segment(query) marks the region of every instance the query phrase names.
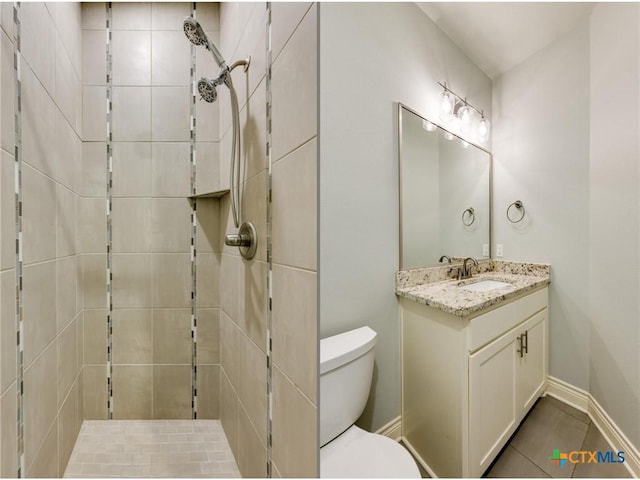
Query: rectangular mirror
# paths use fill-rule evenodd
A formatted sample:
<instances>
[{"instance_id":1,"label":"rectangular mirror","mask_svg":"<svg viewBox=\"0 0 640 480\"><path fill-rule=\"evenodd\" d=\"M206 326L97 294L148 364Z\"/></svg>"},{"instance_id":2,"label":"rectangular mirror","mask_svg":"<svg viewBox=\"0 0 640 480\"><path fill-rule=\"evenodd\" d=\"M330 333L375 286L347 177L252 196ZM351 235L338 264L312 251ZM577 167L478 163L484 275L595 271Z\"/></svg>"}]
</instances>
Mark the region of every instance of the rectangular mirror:
<instances>
[{"instance_id":1,"label":"rectangular mirror","mask_svg":"<svg viewBox=\"0 0 640 480\"><path fill-rule=\"evenodd\" d=\"M477 259L489 258L491 239L491 156L489 152L468 142L430 121L404 105L399 104L399 114L400 242L400 269L406 269L437 265L443 255L455 258L473 257Z\"/></svg>"}]
</instances>

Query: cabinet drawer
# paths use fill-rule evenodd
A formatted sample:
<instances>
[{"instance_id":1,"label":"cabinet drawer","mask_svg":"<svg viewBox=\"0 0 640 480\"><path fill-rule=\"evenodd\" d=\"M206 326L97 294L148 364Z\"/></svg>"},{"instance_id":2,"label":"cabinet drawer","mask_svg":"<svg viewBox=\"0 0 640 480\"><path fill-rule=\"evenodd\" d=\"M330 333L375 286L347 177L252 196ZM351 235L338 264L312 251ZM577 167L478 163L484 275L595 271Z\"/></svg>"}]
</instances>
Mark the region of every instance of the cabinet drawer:
<instances>
[{"instance_id":1,"label":"cabinet drawer","mask_svg":"<svg viewBox=\"0 0 640 480\"><path fill-rule=\"evenodd\" d=\"M503 334L520 323L547 306L548 300L548 288L544 288L496 309L472 319L467 330L467 347L469 352L473 352L497 337Z\"/></svg>"}]
</instances>

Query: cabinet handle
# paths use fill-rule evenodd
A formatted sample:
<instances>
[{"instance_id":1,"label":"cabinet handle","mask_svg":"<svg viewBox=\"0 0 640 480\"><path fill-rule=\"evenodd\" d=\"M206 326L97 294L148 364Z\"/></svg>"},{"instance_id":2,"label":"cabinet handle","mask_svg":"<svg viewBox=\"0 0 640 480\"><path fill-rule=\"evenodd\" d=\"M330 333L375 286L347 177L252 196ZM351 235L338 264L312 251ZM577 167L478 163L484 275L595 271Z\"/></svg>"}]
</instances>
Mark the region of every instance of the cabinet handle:
<instances>
[{"instance_id":1,"label":"cabinet handle","mask_svg":"<svg viewBox=\"0 0 640 480\"><path fill-rule=\"evenodd\" d=\"M523 346L525 354L526 353L528 353L528 331L525 331L524 335L523 333L524 339L524 346Z\"/></svg>"},{"instance_id":2,"label":"cabinet handle","mask_svg":"<svg viewBox=\"0 0 640 480\"><path fill-rule=\"evenodd\" d=\"M520 358L523 358L524 354L524 349L523 338L524 334L522 334L516 338L518 338L519 345L519 349L516 352L520 354Z\"/></svg>"}]
</instances>

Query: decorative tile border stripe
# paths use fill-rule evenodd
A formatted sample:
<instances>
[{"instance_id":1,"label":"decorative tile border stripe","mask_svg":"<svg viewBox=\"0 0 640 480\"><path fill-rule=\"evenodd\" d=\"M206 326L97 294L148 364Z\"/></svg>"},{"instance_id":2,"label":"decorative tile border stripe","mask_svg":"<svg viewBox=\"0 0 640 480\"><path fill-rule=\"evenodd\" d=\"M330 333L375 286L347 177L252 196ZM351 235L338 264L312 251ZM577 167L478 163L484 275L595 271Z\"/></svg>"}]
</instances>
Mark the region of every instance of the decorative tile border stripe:
<instances>
[{"instance_id":1,"label":"decorative tile border stripe","mask_svg":"<svg viewBox=\"0 0 640 480\"><path fill-rule=\"evenodd\" d=\"M265 80L266 92L266 152L268 169L266 190L267 194L266 210L267 214L266 227L267 271L267 294L268 298L267 313L266 343L267 363L267 442L266 449L267 471L267 478L273 478L272 457L272 428L273 400L272 385L273 367L272 344L272 306L273 292L272 269L272 183L272 66L271 26L272 14L271 2L266 3L267 14L266 37L266 76Z\"/></svg>"},{"instance_id":2,"label":"decorative tile border stripe","mask_svg":"<svg viewBox=\"0 0 640 480\"><path fill-rule=\"evenodd\" d=\"M16 379L17 405L17 470L16 475L18 479L26 475L24 449L24 342L23 303L23 255L22 222L22 106L21 79L21 33L20 12L21 6L20 2L15 2L13 8L14 34L13 43L14 85L15 89L14 98L15 142L14 148L15 218L16 252L15 263L15 278L16 296L15 301L16 343L16 358L17 362Z\"/></svg>"},{"instance_id":3,"label":"decorative tile border stripe","mask_svg":"<svg viewBox=\"0 0 640 480\"><path fill-rule=\"evenodd\" d=\"M191 290L191 346L192 354L191 358L192 372L192 418L197 419L197 303L197 263L196 250L197 218L196 214L197 200L193 197L190 201L191 205ZM197 87L196 72L196 47L192 42L190 46L191 60L190 74L191 88L190 111L190 181L191 195L196 195L196 91ZM192 2L192 17L196 19L196 2Z\"/></svg>"},{"instance_id":4,"label":"decorative tile border stripe","mask_svg":"<svg viewBox=\"0 0 640 480\"><path fill-rule=\"evenodd\" d=\"M106 2L106 9L106 158L106 224L107 230L106 261L107 265L106 272L107 329L106 352L107 356L106 361L107 415L107 419L113 419L113 385L112 381L113 365L112 361L113 349L113 317L112 284L113 279L112 270L112 189L113 171L112 128L112 9L111 2Z\"/></svg>"}]
</instances>

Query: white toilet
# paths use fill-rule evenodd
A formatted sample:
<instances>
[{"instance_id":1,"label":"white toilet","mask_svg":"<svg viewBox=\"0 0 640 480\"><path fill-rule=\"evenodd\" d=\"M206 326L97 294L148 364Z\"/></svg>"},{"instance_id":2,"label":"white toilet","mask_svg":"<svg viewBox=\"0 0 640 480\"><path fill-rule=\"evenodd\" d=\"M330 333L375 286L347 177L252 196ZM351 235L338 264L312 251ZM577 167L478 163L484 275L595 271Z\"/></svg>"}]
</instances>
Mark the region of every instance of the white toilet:
<instances>
[{"instance_id":1,"label":"white toilet","mask_svg":"<svg viewBox=\"0 0 640 480\"><path fill-rule=\"evenodd\" d=\"M376 332L368 327L363 327L320 340L320 438L321 442L320 459L320 476L324 478L421 478L417 465L410 454L400 444L385 436L368 432L354 425L362 413L368 398L373 372Z\"/></svg>"}]
</instances>

